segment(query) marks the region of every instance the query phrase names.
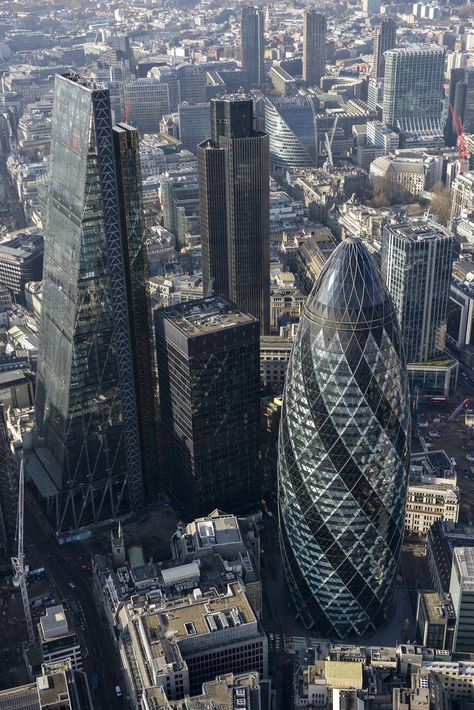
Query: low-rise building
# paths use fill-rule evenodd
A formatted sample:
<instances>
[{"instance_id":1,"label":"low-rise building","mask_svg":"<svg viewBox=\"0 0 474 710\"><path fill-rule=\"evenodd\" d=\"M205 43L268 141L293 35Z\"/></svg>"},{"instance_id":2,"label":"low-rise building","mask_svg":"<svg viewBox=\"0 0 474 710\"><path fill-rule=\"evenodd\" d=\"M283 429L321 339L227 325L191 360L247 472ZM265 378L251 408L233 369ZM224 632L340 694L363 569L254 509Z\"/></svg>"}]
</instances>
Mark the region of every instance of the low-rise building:
<instances>
[{"instance_id":1,"label":"low-rise building","mask_svg":"<svg viewBox=\"0 0 474 710\"><path fill-rule=\"evenodd\" d=\"M36 678L35 682L0 691L0 710L53 710L93 710L87 679L85 673L74 670L69 662L65 662L43 664L41 674Z\"/></svg>"},{"instance_id":2,"label":"low-rise building","mask_svg":"<svg viewBox=\"0 0 474 710\"><path fill-rule=\"evenodd\" d=\"M440 519L457 522L459 515L459 492L455 474L441 478L411 470L410 475L407 496L405 520L405 528L408 533L426 534L433 523Z\"/></svg>"},{"instance_id":3,"label":"low-rise building","mask_svg":"<svg viewBox=\"0 0 474 710\"><path fill-rule=\"evenodd\" d=\"M417 613L416 620L418 637L422 645L429 648L442 649L452 652L456 622L456 617L452 600L449 594L440 595L437 591L434 590L418 591Z\"/></svg>"},{"instance_id":4,"label":"low-rise building","mask_svg":"<svg viewBox=\"0 0 474 710\"><path fill-rule=\"evenodd\" d=\"M47 608L38 625L38 636L44 662L48 663L60 661L69 660L74 670L82 670L83 665L80 645L79 640L75 632L71 628L68 622L64 609L62 605Z\"/></svg>"},{"instance_id":5,"label":"low-rise building","mask_svg":"<svg viewBox=\"0 0 474 710\"><path fill-rule=\"evenodd\" d=\"M147 688L163 686L168 698L172 700L199 693L203 684L222 674L256 672L263 678L268 678L268 643L243 589L239 582L231 582L223 594L213 590L204 594L197 588L190 594L160 603L144 595L137 596L120 606L116 619L117 626L120 636L120 651L128 688L134 707L138 706L141 697Z\"/></svg>"}]
</instances>

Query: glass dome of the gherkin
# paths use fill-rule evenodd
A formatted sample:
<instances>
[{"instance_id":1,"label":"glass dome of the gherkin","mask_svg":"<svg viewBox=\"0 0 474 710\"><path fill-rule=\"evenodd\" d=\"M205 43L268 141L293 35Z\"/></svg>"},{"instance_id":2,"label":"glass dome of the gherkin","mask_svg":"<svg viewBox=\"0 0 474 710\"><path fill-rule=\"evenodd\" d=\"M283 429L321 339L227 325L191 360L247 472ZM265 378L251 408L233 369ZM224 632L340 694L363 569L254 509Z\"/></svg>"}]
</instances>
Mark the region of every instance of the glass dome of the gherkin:
<instances>
[{"instance_id":1,"label":"glass dome of the gherkin","mask_svg":"<svg viewBox=\"0 0 474 710\"><path fill-rule=\"evenodd\" d=\"M394 319L393 304L370 254L360 238L349 238L340 243L324 266L306 302L306 315L312 320L322 321L328 326L332 321L335 327L343 327L344 323L350 323L352 327L358 323L363 328Z\"/></svg>"}]
</instances>

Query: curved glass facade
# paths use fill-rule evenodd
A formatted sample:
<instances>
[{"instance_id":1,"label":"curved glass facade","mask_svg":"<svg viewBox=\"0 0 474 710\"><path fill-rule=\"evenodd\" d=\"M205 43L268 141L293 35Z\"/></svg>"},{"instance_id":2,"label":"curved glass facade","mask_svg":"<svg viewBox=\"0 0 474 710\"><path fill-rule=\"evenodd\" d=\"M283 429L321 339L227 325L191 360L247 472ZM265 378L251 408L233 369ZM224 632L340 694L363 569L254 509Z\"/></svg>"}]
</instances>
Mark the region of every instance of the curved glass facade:
<instances>
[{"instance_id":1,"label":"curved glass facade","mask_svg":"<svg viewBox=\"0 0 474 710\"><path fill-rule=\"evenodd\" d=\"M288 370L279 437L279 511L283 562L292 597L303 622L326 636L347 637L364 633L376 627L383 618L391 592L402 543L409 453L409 401L406 373L399 330L393 304L368 251L359 239L349 239L340 244L325 265L309 296L295 340Z\"/></svg>"},{"instance_id":2,"label":"curved glass facade","mask_svg":"<svg viewBox=\"0 0 474 710\"><path fill-rule=\"evenodd\" d=\"M300 96L291 96L289 97L267 97L265 101L265 131L269 134L270 144L270 157L272 168L287 169L295 169L310 166L315 166L317 162L316 123L313 101L308 97Z\"/></svg>"}]
</instances>

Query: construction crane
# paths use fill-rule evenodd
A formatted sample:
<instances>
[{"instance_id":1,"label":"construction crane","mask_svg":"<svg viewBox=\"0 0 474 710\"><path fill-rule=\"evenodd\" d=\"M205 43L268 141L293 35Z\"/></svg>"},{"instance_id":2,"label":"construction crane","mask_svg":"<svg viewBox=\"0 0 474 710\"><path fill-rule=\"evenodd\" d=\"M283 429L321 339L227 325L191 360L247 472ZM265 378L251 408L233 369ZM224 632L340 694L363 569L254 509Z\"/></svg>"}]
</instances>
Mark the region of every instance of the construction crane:
<instances>
[{"instance_id":1,"label":"construction crane","mask_svg":"<svg viewBox=\"0 0 474 710\"><path fill-rule=\"evenodd\" d=\"M336 115L331 133L330 139L327 131L325 134L325 139L327 154L327 160L324 167L332 169L334 167L332 150L332 146L338 120L338 116Z\"/></svg>"},{"instance_id":2,"label":"construction crane","mask_svg":"<svg viewBox=\"0 0 474 710\"><path fill-rule=\"evenodd\" d=\"M34 645L35 641L34 631L26 583L26 577L28 569L25 566L23 537L24 539L24 463L22 458L20 466L17 523L17 544L18 542L17 556L11 558L12 566L14 574L13 581L14 586L20 589L26 622L27 626L28 640L30 646Z\"/></svg>"},{"instance_id":3,"label":"construction crane","mask_svg":"<svg viewBox=\"0 0 474 710\"><path fill-rule=\"evenodd\" d=\"M456 132L457 138L458 156L460 163L460 172L463 173L465 164L469 157L469 154L465 138L464 130L461 118L457 117L453 106L450 101L449 106L452 117L453 126Z\"/></svg>"},{"instance_id":4,"label":"construction crane","mask_svg":"<svg viewBox=\"0 0 474 710\"><path fill-rule=\"evenodd\" d=\"M450 423L454 422L458 415L459 415L463 408L467 407L469 403L469 398L466 398L457 406L449 416L447 420Z\"/></svg>"}]
</instances>

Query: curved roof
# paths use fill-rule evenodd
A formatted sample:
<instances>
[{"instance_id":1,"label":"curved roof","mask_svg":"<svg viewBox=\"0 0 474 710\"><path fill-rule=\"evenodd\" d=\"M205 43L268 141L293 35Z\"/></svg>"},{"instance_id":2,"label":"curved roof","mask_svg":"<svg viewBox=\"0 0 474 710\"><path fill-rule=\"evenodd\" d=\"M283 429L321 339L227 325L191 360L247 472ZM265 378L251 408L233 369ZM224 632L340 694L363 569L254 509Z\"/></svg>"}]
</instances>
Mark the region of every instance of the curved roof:
<instances>
[{"instance_id":1,"label":"curved roof","mask_svg":"<svg viewBox=\"0 0 474 710\"><path fill-rule=\"evenodd\" d=\"M348 238L338 245L324 266L307 300L305 314L311 320L322 321L324 326L337 329L345 326L366 328L392 321L395 317L394 306L377 268L369 252L360 238Z\"/></svg>"}]
</instances>

